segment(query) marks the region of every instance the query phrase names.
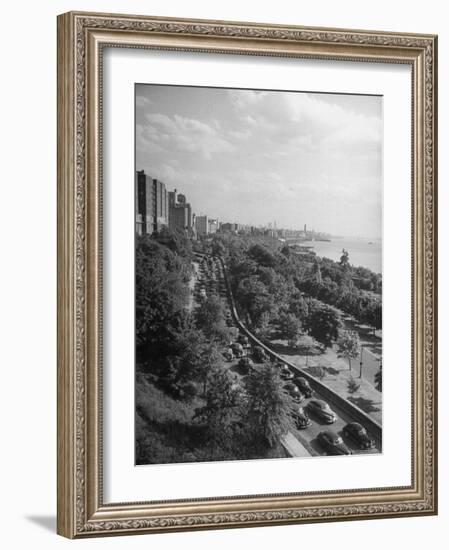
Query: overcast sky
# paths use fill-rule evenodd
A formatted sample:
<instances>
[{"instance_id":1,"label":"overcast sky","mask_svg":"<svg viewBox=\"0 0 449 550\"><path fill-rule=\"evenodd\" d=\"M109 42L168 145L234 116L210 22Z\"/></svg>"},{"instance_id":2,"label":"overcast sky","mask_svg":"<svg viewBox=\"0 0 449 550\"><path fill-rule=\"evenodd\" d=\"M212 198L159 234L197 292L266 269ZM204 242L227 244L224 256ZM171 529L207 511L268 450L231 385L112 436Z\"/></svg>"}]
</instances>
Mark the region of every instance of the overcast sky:
<instances>
[{"instance_id":1,"label":"overcast sky","mask_svg":"<svg viewBox=\"0 0 449 550\"><path fill-rule=\"evenodd\" d=\"M305 223L308 228L344 236L381 237L382 165L382 101L381 97L290 92L239 90L141 84L136 87L136 168L164 182L169 190L175 189L185 194L195 213L217 217L222 221L259 225L277 222L278 227L301 229Z\"/></svg>"}]
</instances>

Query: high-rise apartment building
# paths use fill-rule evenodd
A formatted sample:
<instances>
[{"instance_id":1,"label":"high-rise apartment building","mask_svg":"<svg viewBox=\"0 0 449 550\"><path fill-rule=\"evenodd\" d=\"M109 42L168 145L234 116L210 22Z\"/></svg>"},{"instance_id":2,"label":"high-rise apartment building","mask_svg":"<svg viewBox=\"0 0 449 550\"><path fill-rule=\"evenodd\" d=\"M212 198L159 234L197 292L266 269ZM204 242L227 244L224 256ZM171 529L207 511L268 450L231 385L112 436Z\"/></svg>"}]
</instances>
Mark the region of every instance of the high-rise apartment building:
<instances>
[{"instance_id":1,"label":"high-rise apartment building","mask_svg":"<svg viewBox=\"0 0 449 550\"><path fill-rule=\"evenodd\" d=\"M209 219L208 222L208 232L209 234L213 234L217 232L219 225L218 219Z\"/></svg>"},{"instance_id":2,"label":"high-rise apartment building","mask_svg":"<svg viewBox=\"0 0 449 550\"><path fill-rule=\"evenodd\" d=\"M151 177L145 174L143 170L136 172L135 193L135 197L136 229L136 233L140 235L145 234L151 234L154 229L154 204L153 181Z\"/></svg>"},{"instance_id":3,"label":"high-rise apartment building","mask_svg":"<svg viewBox=\"0 0 449 550\"><path fill-rule=\"evenodd\" d=\"M159 231L163 227L169 225L169 206L168 193L165 187L164 183L157 179L153 179L153 187L155 198L156 213L155 216L155 226L154 230Z\"/></svg>"},{"instance_id":4,"label":"high-rise apartment building","mask_svg":"<svg viewBox=\"0 0 449 550\"><path fill-rule=\"evenodd\" d=\"M208 217L207 215L198 216L198 214L195 218L195 228L197 236L207 235L209 230Z\"/></svg>"},{"instance_id":5,"label":"high-rise apartment building","mask_svg":"<svg viewBox=\"0 0 449 550\"><path fill-rule=\"evenodd\" d=\"M139 234L151 234L155 231L159 231L163 227L169 225L169 205L168 194L164 183L145 174L144 170L136 172L136 183L135 187L136 201L136 232Z\"/></svg>"},{"instance_id":6,"label":"high-rise apartment building","mask_svg":"<svg viewBox=\"0 0 449 550\"><path fill-rule=\"evenodd\" d=\"M169 203L169 228L174 231L181 230L189 234L192 230L192 212L190 204L186 202L186 197L182 194L177 194L176 188L174 191L168 193Z\"/></svg>"}]
</instances>

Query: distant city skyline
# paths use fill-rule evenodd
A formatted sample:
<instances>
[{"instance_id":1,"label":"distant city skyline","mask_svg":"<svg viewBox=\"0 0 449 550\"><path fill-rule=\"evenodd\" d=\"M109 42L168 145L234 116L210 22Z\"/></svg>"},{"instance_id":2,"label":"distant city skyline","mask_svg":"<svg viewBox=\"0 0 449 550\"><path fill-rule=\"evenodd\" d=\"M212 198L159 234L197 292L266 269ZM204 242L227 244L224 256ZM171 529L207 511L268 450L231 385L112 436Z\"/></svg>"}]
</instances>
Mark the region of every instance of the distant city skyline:
<instances>
[{"instance_id":1,"label":"distant city skyline","mask_svg":"<svg viewBox=\"0 0 449 550\"><path fill-rule=\"evenodd\" d=\"M265 227L275 222L278 228L300 230L306 223L309 229L337 236L380 238L382 230L382 102L380 97L328 94L241 90L140 84L136 86L136 169L163 181L170 190L176 189L187 196L195 213L226 222Z\"/></svg>"}]
</instances>

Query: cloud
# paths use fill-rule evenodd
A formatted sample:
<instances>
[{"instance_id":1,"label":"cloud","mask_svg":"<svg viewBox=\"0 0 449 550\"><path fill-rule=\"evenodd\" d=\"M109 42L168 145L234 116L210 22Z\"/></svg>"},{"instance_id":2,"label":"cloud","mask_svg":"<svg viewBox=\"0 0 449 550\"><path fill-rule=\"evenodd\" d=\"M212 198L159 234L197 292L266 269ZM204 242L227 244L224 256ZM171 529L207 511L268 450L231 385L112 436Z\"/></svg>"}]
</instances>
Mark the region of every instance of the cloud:
<instances>
[{"instance_id":1,"label":"cloud","mask_svg":"<svg viewBox=\"0 0 449 550\"><path fill-rule=\"evenodd\" d=\"M230 152L234 150L232 143L222 136L219 130L220 126L218 121L211 121L210 125L197 119L187 117L179 115L168 116L160 113L150 113L145 116L145 122L144 127L141 133L147 140L159 145L174 152L189 153L198 153L204 158L209 160L214 154Z\"/></svg>"},{"instance_id":2,"label":"cloud","mask_svg":"<svg viewBox=\"0 0 449 550\"><path fill-rule=\"evenodd\" d=\"M244 129L246 130L230 130L228 133L229 137L233 139L240 140L245 140L249 139L252 135L252 132L248 129Z\"/></svg>"},{"instance_id":3,"label":"cloud","mask_svg":"<svg viewBox=\"0 0 449 550\"><path fill-rule=\"evenodd\" d=\"M141 108L145 108L148 107L154 103L147 97L145 96L138 96L140 95L136 96L136 106Z\"/></svg>"},{"instance_id":4,"label":"cloud","mask_svg":"<svg viewBox=\"0 0 449 550\"><path fill-rule=\"evenodd\" d=\"M136 124L136 151L139 152L151 153L151 155L159 154L165 152L165 150L162 144L161 136L150 127L140 124Z\"/></svg>"},{"instance_id":5,"label":"cloud","mask_svg":"<svg viewBox=\"0 0 449 550\"><path fill-rule=\"evenodd\" d=\"M251 126L253 133L265 137L265 141L275 143L278 149L285 147L298 147L308 150L315 150L319 147L325 146L334 150L349 149L354 145L358 145L352 153L363 153L361 145L373 148L381 143L382 135L382 123L380 117L355 112L350 108L334 103L326 96L304 93L287 93L281 94L274 92L232 91L230 94L232 107L239 114L242 127Z\"/></svg>"},{"instance_id":6,"label":"cloud","mask_svg":"<svg viewBox=\"0 0 449 550\"><path fill-rule=\"evenodd\" d=\"M256 105L264 100L270 92L255 90L228 90L228 97L231 103L236 109L241 110L252 108Z\"/></svg>"}]
</instances>

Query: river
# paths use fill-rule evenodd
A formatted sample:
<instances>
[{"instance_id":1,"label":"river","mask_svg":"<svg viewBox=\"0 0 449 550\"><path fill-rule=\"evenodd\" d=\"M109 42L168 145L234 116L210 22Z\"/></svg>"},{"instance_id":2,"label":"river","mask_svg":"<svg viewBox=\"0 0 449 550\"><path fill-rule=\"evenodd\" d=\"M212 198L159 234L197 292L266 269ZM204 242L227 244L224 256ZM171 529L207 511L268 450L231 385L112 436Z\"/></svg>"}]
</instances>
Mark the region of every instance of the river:
<instances>
[{"instance_id":1,"label":"river","mask_svg":"<svg viewBox=\"0 0 449 550\"><path fill-rule=\"evenodd\" d=\"M363 266L377 273L382 273L382 239L349 238L343 237L332 237L331 242L321 241L303 241L300 245L309 246L313 246L313 250L318 256L328 258L335 261L339 261L342 254L343 248L349 253L349 263L355 267Z\"/></svg>"}]
</instances>

